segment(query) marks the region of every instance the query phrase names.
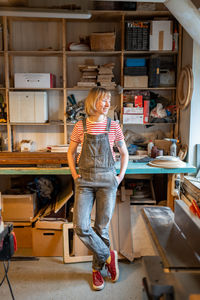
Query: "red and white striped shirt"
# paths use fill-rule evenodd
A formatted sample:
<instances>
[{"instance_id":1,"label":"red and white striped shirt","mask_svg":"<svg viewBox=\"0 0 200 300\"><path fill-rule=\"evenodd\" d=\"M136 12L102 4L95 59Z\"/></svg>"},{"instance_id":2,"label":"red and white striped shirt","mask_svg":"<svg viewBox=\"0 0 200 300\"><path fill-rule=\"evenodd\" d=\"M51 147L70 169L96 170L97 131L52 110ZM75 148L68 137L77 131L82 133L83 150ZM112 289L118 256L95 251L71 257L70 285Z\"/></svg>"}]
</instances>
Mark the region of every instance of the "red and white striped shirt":
<instances>
[{"instance_id":1,"label":"red and white striped shirt","mask_svg":"<svg viewBox=\"0 0 200 300\"><path fill-rule=\"evenodd\" d=\"M111 149L112 154L115 161L115 155L113 149L114 143L115 143L121 140L124 140L124 136L119 124L112 120L111 119L111 124L109 134L108 132L108 137ZM105 131L107 123L107 119L106 119L102 122L91 122L87 117L86 121L87 133L89 134L96 135L105 133ZM78 121L75 125L71 135L71 141L73 141L77 143L81 143L81 147L83 146L84 134L83 127L83 123L82 121Z\"/></svg>"}]
</instances>

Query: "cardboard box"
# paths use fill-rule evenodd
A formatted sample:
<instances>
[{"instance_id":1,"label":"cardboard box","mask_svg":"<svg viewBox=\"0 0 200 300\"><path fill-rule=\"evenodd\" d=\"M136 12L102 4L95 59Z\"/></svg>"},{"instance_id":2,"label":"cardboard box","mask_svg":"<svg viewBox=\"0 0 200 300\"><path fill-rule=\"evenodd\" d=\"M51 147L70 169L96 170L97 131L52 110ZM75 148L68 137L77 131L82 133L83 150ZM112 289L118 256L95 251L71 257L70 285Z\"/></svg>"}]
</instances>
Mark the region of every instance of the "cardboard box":
<instances>
[{"instance_id":1,"label":"cardboard box","mask_svg":"<svg viewBox=\"0 0 200 300\"><path fill-rule=\"evenodd\" d=\"M17 88L55 88L56 86L55 75L54 75L50 73L15 73L14 76L14 87Z\"/></svg>"},{"instance_id":2,"label":"cardboard box","mask_svg":"<svg viewBox=\"0 0 200 300\"><path fill-rule=\"evenodd\" d=\"M124 88L147 88L148 86L148 76L124 76Z\"/></svg>"},{"instance_id":3,"label":"cardboard box","mask_svg":"<svg viewBox=\"0 0 200 300\"><path fill-rule=\"evenodd\" d=\"M9 92L9 100L10 122L17 123L45 123L48 119L48 107L47 92L31 92L27 91L29 92Z\"/></svg>"},{"instance_id":4,"label":"cardboard box","mask_svg":"<svg viewBox=\"0 0 200 300\"><path fill-rule=\"evenodd\" d=\"M37 202L36 195L34 192L33 194L15 195L10 195L2 194L2 212L3 220L6 221L29 221L29 222L33 219L37 212Z\"/></svg>"},{"instance_id":5,"label":"cardboard box","mask_svg":"<svg viewBox=\"0 0 200 300\"><path fill-rule=\"evenodd\" d=\"M63 232L62 228L64 223L63 221L44 221L40 220L42 221L37 221L35 225L35 228L32 228L32 235L33 255L36 256L63 256Z\"/></svg>"},{"instance_id":6,"label":"cardboard box","mask_svg":"<svg viewBox=\"0 0 200 300\"><path fill-rule=\"evenodd\" d=\"M123 117L123 124L143 124L143 114L124 114Z\"/></svg>"},{"instance_id":7,"label":"cardboard box","mask_svg":"<svg viewBox=\"0 0 200 300\"><path fill-rule=\"evenodd\" d=\"M29 222L13 222L13 230L16 236L17 242L17 248L32 248L32 224Z\"/></svg>"},{"instance_id":8,"label":"cardboard box","mask_svg":"<svg viewBox=\"0 0 200 300\"><path fill-rule=\"evenodd\" d=\"M172 36L173 28L173 22L168 20L164 20L162 21L153 21L151 22L150 39L150 51L159 50L166 50L171 51L172 49L172 40L173 34Z\"/></svg>"},{"instance_id":9,"label":"cardboard box","mask_svg":"<svg viewBox=\"0 0 200 300\"><path fill-rule=\"evenodd\" d=\"M112 33L92 33L90 36L90 46L91 50L96 51L114 50L115 50L115 39L116 37L114 32L110 32Z\"/></svg>"}]
</instances>

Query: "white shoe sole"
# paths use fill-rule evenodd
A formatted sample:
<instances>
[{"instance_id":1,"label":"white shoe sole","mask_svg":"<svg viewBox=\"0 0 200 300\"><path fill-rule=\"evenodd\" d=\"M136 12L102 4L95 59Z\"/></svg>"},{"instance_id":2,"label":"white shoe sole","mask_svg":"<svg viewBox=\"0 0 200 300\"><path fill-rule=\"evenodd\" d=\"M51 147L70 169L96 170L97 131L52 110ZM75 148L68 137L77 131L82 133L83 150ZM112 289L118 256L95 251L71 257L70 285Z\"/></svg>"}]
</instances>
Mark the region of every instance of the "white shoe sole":
<instances>
[{"instance_id":1,"label":"white shoe sole","mask_svg":"<svg viewBox=\"0 0 200 300\"><path fill-rule=\"evenodd\" d=\"M103 289L105 285L104 283L100 286L95 286L93 283L93 289L97 291L99 291Z\"/></svg>"},{"instance_id":2,"label":"white shoe sole","mask_svg":"<svg viewBox=\"0 0 200 300\"><path fill-rule=\"evenodd\" d=\"M119 273L118 260L118 256L117 251L114 250L115 255L115 259L116 273L116 278L113 280L111 281L114 282L118 281L119 277Z\"/></svg>"}]
</instances>

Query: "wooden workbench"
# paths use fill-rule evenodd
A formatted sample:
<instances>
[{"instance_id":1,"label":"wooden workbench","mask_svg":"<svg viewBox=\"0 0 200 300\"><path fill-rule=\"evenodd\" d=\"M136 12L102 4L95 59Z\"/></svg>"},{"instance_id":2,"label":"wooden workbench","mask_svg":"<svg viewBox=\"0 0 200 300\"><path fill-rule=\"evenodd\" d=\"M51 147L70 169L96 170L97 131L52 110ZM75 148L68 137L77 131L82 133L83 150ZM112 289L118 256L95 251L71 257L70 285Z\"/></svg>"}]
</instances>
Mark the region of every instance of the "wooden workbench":
<instances>
[{"instance_id":1,"label":"wooden workbench","mask_svg":"<svg viewBox=\"0 0 200 300\"><path fill-rule=\"evenodd\" d=\"M173 202L174 197L173 193L174 179L174 174L192 173L196 173L196 168L193 166L187 163L185 167L176 168L170 169L155 167L150 166L146 163L134 163L129 160L127 171L126 169L126 174L168 174L168 178L167 199L167 204L173 211L174 207L174 200ZM45 167L12 167L0 167L0 175L57 175L70 175L71 173L69 167L58 167L52 168L44 166ZM120 166L120 162L117 162L116 165L117 172L119 172Z\"/></svg>"}]
</instances>

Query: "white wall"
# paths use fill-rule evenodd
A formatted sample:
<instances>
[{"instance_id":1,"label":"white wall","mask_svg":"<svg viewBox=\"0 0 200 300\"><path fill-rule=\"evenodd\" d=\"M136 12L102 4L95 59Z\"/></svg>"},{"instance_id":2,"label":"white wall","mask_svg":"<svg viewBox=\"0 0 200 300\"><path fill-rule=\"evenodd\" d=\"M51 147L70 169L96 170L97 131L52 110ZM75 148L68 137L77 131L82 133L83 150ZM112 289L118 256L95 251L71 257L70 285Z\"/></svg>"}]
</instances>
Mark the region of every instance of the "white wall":
<instances>
[{"instance_id":1,"label":"white wall","mask_svg":"<svg viewBox=\"0 0 200 300\"><path fill-rule=\"evenodd\" d=\"M191 164L196 165L196 144L200 144L200 46L195 41L193 44L193 62L192 66L194 78L194 89L191 103L190 112L190 124L189 143L189 147L188 160Z\"/></svg>"},{"instance_id":2,"label":"white wall","mask_svg":"<svg viewBox=\"0 0 200 300\"><path fill-rule=\"evenodd\" d=\"M200 144L200 46L195 42L193 42L192 38L184 30L183 34L183 38L182 67L183 67L189 63L192 67L194 79L194 86L193 93L190 105L184 110L180 110L180 131L179 131L182 144L188 144L188 152L187 161L193 165L196 165L196 144Z\"/></svg>"},{"instance_id":3,"label":"white wall","mask_svg":"<svg viewBox=\"0 0 200 300\"><path fill-rule=\"evenodd\" d=\"M179 136L181 140L181 143L184 144L189 145L189 136L190 112L190 106L189 106L184 110L180 110L180 119L179 132ZM192 66L193 52L193 40L185 30L183 30L183 34L182 41L183 39L182 48L182 67L183 67L189 64L190 65Z\"/></svg>"}]
</instances>

